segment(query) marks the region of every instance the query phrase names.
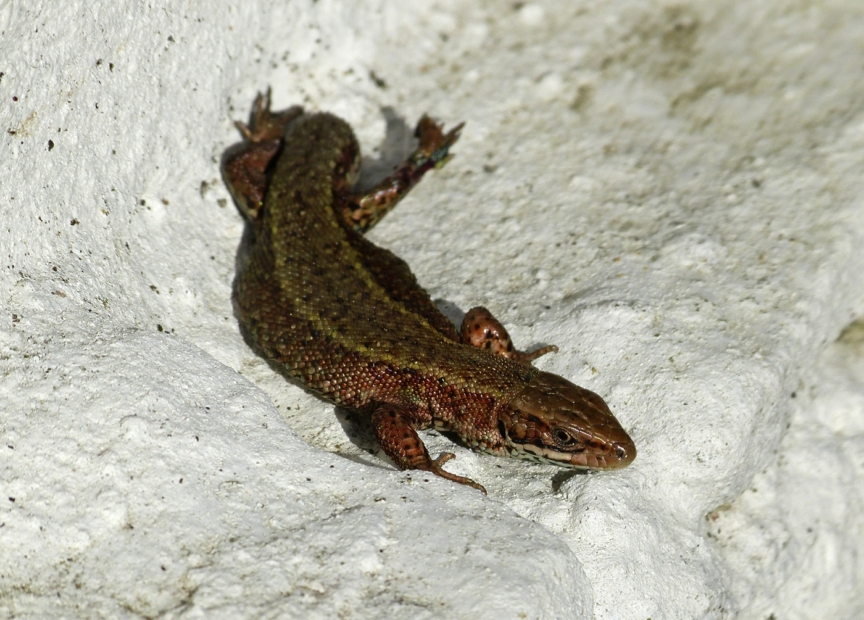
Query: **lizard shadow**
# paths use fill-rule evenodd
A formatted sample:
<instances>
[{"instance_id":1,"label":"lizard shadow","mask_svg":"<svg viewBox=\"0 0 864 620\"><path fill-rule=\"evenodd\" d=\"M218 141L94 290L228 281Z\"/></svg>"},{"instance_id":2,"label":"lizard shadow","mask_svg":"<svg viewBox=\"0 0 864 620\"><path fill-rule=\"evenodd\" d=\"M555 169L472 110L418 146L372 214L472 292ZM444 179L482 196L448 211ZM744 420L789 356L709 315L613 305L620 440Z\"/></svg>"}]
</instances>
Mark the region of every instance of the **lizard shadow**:
<instances>
[{"instance_id":1,"label":"lizard shadow","mask_svg":"<svg viewBox=\"0 0 864 620\"><path fill-rule=\"evenodd\" d=\"M353 444L362 450L388 463L392 463L391 459L381 450L373 429L370 417L343 407L335 406L336 417L346 435ZM454 444L466 449L470 449L468 445L454 432L434 430L430 428L419 432L434 434L445 437ZM354 460L359 460L348 455L339 455Z\"/></svg>"},{"instance_id":2,"label":"lizard shadow","mask_svg":"<svg viewBox=\"0 0 864 620\"><path fill-rule=\"evenodd\" d=\"M552 491L556 494L566 482L575 477L592 475L592 472L588 470L563 469L552 476L551 481Z\"/></svg>"},{"instance_id":3,"label":"lizard shadow","mask_svg":"<svg viewBox=\"0 0 864 620\"><path fill-rule=\"evenodd\" d=\"M414 134L414 129L392 107L386 106L381 108L386 124L384 139L380 145L372 150L379 152L378 157L371 157L367 155L361 154L361 166L358 180L353 189L361 191L369 189L386 177L411 154L418 142Z\"/></svg>"}]
</instances>

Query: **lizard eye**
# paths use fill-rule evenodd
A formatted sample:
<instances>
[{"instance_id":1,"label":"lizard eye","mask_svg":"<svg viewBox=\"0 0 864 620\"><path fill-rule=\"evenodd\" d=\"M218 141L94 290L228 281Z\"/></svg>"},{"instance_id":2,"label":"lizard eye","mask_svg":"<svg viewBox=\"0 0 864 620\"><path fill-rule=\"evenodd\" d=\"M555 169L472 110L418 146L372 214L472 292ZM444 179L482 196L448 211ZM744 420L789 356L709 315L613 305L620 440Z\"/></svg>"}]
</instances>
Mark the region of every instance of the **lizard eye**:
<instances>
[{"instance_id":1,"label":"lizard eye","mask_svg":"<svg viewBox=\"0 0 864 620\"><path fill-rule=\"evenodd\" d=\"M575 440L572 435L562 428L555 428L552 433L553 437L558 444L565 446L575 443Z\"/></svg>"}]
</instances>

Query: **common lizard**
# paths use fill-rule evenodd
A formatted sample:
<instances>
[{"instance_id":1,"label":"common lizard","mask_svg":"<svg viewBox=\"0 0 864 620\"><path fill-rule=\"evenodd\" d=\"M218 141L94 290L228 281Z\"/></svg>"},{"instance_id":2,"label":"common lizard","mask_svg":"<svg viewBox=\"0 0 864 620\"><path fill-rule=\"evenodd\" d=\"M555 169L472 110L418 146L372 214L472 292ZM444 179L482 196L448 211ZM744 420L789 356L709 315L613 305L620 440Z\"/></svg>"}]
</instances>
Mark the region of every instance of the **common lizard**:
<instances>
[{"instance_id":1,"label":"common lizard","mask_svg":"<svg viewBox=\"0 0 864 620\"><path fill-rule=\"evenodd\" d=\"M436 307L403 260L362 236L430 170L444 165L463 125L446 132L427 115L417 123L418 148L389 176L367 192L351 190L359 171L359 144L346 122L327 113L305 113L299 106L271 113L269 92L256 98L250 126L237 122L245 140L228 149L222 159L222 173L240 209L251 224L253 236L246 266L237 276L235 291L241 325L263 355L319 397L369 417L380 447L400 469L421 469L486 492L478 482L446 471L442 465L455 456L449 452L432 459L416 431L431 428L454 432L471 448L496 455L515 457L573 468L614 469L628 465L636 457L635 445L599 395L531 365L533 358L558 348L548 346L529 354L515 350L505 329L486 309L478 307L467 312L460 333Z\"/></svg>"}]
</instances>

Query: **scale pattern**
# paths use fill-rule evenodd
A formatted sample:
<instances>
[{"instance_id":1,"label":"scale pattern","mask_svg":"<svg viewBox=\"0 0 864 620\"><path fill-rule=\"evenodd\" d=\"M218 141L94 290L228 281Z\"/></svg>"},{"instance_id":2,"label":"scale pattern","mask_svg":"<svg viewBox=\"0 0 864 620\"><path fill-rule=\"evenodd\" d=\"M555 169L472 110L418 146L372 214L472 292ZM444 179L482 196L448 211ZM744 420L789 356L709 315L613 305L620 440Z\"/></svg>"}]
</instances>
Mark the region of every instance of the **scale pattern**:
<instances>
[{"instance_id":1,"label":"scale pattern","mask_svg":"<svg viewBox=\"0 0 864 620\"><path fill-rule=\"evenodd\" d=\"M455 431L468 446L485 452L579 468L613 469L625 466L635 458L635 446L599 396L560 377L536 370L529 361L557 347L546 347L530 354L515 350L504 327L483 307L469 310L460 333L434 305L404 261L367 240L360 232L368 230L429 171L445 164L461 125L447 133L425 115L418 125L419 147L392 175L364 194L355 194L350 186L359 164L359 146L348 124L330 114L305 114L299 107L271 114L268 97L258 97L251 127L237 124L246 140L223 155L223 174L240 208L250 221L254 235L245 267L237 276L236 289L241 325L262 353L303 385L327 400L370 417L382 449L403 469L420 469L486 491L474 481L445 471L441 465L454 456L448 452L432 460L415 430L433 428Z\"/></svg>"}]
</instances>

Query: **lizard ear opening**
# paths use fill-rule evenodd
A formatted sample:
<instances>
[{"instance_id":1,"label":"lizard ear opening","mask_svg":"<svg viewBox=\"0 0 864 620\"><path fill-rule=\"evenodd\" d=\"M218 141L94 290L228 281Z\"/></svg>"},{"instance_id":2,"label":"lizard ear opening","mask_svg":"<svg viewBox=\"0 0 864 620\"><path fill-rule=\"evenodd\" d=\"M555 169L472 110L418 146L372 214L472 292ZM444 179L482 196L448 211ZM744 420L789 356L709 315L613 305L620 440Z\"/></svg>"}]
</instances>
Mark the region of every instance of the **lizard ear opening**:
<instances>
[{"instance_id":1,"label":"lizard ear opening","mask_svg":"<svg viewBox=\"0 0 864 620\"><path fill-rule=\"evenodd\" d=\"M499 419L498 422L498 429L500 434L502 438L506 443L509 439L507 432L507 427L503 420Z\"/></svg>"}]
</instances>

